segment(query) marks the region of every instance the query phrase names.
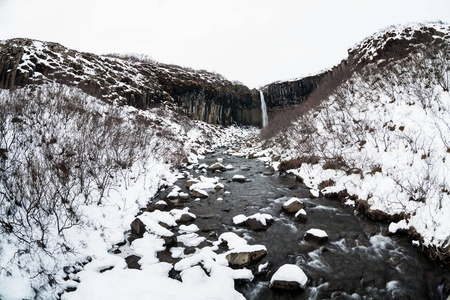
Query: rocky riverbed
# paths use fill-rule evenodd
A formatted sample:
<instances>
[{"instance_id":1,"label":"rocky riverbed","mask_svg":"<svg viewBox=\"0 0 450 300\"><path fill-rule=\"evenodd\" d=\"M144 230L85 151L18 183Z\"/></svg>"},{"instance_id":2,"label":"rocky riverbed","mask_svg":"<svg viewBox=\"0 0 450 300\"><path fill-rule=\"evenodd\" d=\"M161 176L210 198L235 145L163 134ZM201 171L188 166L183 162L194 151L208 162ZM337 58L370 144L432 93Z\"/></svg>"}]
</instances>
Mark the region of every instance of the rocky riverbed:
<instances>
[{"instance_id":1,"label":"rocky riverbed","mask_svg":"<svg viewBox=\"0 0 450 300\"><path fill-rule=\"evenodd\" d=\"M164 188L135 221L127 241L111 249L111 253L126 258L128 268L140 269L142 265L150 261L165 262L173 266L169 273L170 278L185 282L191 280L205 280L215 271L230 273L235 282L235 289L249 299L368 299L447 299L450 291L450 271L432 262L413 246L407 236L389 235L385 224L373 222L355 213L353 207L321 197L313 197L308 189L293 176L283 175L267 168L263 160L242 158L238 152L222 150L209 154L197 164L182 169L174 186ZM280 283L273 283L274 275L281 268L297 266L307 279L306 284L302 285L304 278L288 278ZM164 243L156 245L156 256L147 257L145 243L147 231L163 237Z\"/></svg>"}]
</instances>

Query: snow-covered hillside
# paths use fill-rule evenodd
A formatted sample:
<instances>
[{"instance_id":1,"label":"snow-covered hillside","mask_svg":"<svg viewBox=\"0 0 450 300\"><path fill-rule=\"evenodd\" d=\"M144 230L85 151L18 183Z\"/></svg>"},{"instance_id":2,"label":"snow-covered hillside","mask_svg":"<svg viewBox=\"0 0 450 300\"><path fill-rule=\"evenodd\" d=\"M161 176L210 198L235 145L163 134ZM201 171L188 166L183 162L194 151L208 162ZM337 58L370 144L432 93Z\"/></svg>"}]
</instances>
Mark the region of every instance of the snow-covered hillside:
<instances>
[{"instance_id":1,"label":"snow-covered hillside","mask_svg":"<svg viewBox=\"0 0 450 300\"><path fill-rule=\"evenodd\" d=\"M42 298L53 299L69 285L71 281L64 281L67 272L66 268L80 266L94 258L100 260L108 256L108 250L115 244L123 241L132 221L139 210L145 207L158 190L172 184L176 179L174 168L188 160L193 163L204 153L216 147L232 143L253 132L235 127L223 128L189 120L164 107L145 111L126 106L119 107L89 96L79 89L57 84L32 85L13 91L0 90L0 166L1 170L0 185L0 299Z\"/></svg>"},{"instance_id":2,"label":"snow-covered hillside","mask_svg":"<svg viewBox=\"0 0 450 300\"><path fill-rule=\"evenodd\" d=\"M306 185L325 195L343 197L347 204L354 205L376 219L387 218L394 222L389 226L390 231L408 230L417 244L428 251L431 257L445 260L450 257L450 80L450 29L448 25L432 24L428 26L419 25L390 28L371 37L348 51L357 66L356 71L349 74L339 73L333 74L343 82L323 101L313 94L305 104L311 109L297 108L297 116L291 126L264 143L265 152L280 161L272 163L301 177ZM308 106L308 101L315 102Z\"/></svg>"}]
</instances>

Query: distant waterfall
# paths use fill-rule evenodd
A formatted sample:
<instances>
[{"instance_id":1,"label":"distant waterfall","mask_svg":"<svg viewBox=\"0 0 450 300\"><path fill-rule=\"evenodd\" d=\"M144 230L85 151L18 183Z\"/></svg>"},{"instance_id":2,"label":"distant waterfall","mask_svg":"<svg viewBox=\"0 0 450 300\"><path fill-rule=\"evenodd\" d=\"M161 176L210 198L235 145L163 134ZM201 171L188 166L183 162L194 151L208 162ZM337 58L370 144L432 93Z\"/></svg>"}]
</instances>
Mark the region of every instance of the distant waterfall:
<instances>
[{"instance_id":1,"label":"distant waterfall","mask_svg":"<svg viewBox=\"0 0 450 300\"><path fill-rule=\"evenodd\" d=\"M261 104L262 116L262 127L266 127L268 124L268 118L266 105L263 92L264 91L260 91Z\"/></svg>"}]
</instances>

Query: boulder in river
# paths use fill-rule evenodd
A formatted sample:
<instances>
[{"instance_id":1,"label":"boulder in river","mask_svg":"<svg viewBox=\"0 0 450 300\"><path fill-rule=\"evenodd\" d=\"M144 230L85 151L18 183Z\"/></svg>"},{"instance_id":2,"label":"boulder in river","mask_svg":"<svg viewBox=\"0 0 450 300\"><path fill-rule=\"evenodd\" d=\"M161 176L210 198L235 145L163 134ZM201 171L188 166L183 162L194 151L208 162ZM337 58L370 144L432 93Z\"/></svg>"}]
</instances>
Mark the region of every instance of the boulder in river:
<instances>
[{"instance_id":1,"label":"boulder in river","mask_svg":"<svg viewBox=\"0 0 450 300\"><path fill-rule=\"evenodd\" d=\"M290 199L282 205L282 210L288 213L292 214L297 213L297 212L305 207L304 203L298 198L294 197Z\"/></svg>"},{"instance_id":2,"label":"boulder in river","mask_svg":"<svg viewBox=\"0 0 450 300\"><path fill-rule=\"evenodd\" d=\"M130 225L131 229L131 233L136 235L139 236L143 236L146 230L146 228L143 222L138 218L136 218Z\"/></svg>"},{"instance_id":3,"label":"boulder in river","mask_svg":"<svg viewBox=\"0 0 450 300\"><path fill-rule=\"evenodd\" d=\"M191 196L197 198L205 198L209 196L207 192L203 190L196 188L195 188L191 190Z\"/></svg>"},{"instance_id":4,"label":"boulder in river","mask_svg":"<svg viewBox=\"0 0 450 300\"><path fill-rule=\"evenodd\" d=\"M208 167L209 170L214 172L217 171L225 171L227 170L225 166L220 163L215 163Z\"/></svg>"},{"instance_id":5,"label":"boulder in river","mask_svg":"<svg viewBox=\"0 0 450 300\"><path fill-rule=\"evenodd\" d=\"M282 266L275 272L270 281L270 288L285 290L294 290L305 289L308 279L306 275L301 268L294 264L286 264Z\"/></svg>"},{"instance_id":6,"label":"boulder in river","mask_svg":"<svg viewBox=\"0 0 450 300\"><path fill-rule=\"evenodd\" d=\"M304 239L308 241L312 241L320 243L325 243L328 239L328 235L324 230L318 229L309 229L306 233L304 237Z\"/></svg>"},{"instance_id":7,"label":"boulder in river","mask_svg":"<svg viewBox=\"0 0 450 300\"><path fill-rule=\"evenodd\" d=\"M240 175L236 174L238 175L234 175L232 179L233 181L240 182L245 182L246 180L245 176L241 175Z\"/></svg>"},{"instance_id":8,"label":"boulder in river","mask_svg":"<svg viewBox=\"0 0 450 300\"><path fill-rule=\"evenodd\" d=\"M200 182L200 180L196 179L189 179L188 181L187 179L186 186L188 188L195 184Z\"/></svg>"},{"instance_id":9,"label":"boulder in river","mask_svg":"<svg viewBox=\"0 0 450 300\"><path fill-rule=\"evenodd\" d=\"M226 255L226 258L230 266L237 267L243 267L258 261L264 257L267 253L268 252L264 249L261 249L252 251L233 252Z\"/></svg>"},{"instance_id":10,"label":"boulder in river","mask_svg":"<svg viewBox=\"0 0 450 300\"><path fill-rule=\"evenodd\" d=\"M307 214L305 210L304 209L300 209L295 215L296 220L298 220L302 222L306 222L307 220Z\"/></svg>"},{"instance_id":11,"label":"boulder in river","mask_svg":"<svg viewBox=\"0 0 450 300\"><path fill-rule=\"evenodd\" d=\"M246 226L250 229L255 231L259 231L266 230L274 221L273 217L271 215L263 213L264 214L258 213L255 214L247 217L246 216L242 214L238 215L233 218L233 222L235 225L242 226Z\"/></svg>"}]
</instances>

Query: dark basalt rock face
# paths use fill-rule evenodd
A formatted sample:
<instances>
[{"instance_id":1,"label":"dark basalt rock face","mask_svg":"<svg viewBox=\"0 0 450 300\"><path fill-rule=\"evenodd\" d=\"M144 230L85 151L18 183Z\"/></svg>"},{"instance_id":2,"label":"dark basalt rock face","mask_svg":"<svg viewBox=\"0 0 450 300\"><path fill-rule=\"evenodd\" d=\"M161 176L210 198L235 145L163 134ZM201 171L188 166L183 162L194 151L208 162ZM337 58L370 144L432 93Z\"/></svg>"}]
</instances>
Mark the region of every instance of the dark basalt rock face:
<instances>
[{"instance_id":1,"label":"dark basalt rock face","mask_svg":"<svg viewBox=\"0 0 450 300\"><path fill-rule=\"evenodd\" d=\"M198 71L173 65L161 64L150 60L126 59L115 56L101 56L89 53L84 53L69 49L57 43L44 42L28 39L13 39L0 42L0 88L9 89L30 84L41 84L47 82L55 82L79 87L85 92L106 101L112 101L133 106L142 109L154 107L164 103L172 103L176 110L184 113L193 119L201 120L213 124L229 125L233 123L258 126L262 123L261 114L259 92L248 88L240 83L228 81L220 75L202 70Z\"/></svg>"},{"instance_id":2,"label":"dark basalt rock face","mask_svg":"<svg viewBox=\"0 0 450 300\"><path fill-rule=\"evenodd\" d=\"M319 85L323 78L329 74L329 72L327 72L312 76L306 77L298 80L273 83L268 85L264 89L264 95L266 104L269 110L277 109L281 109L299 104L305 101L308 97L316 88Z\"/></svg>"}]
</instances>

